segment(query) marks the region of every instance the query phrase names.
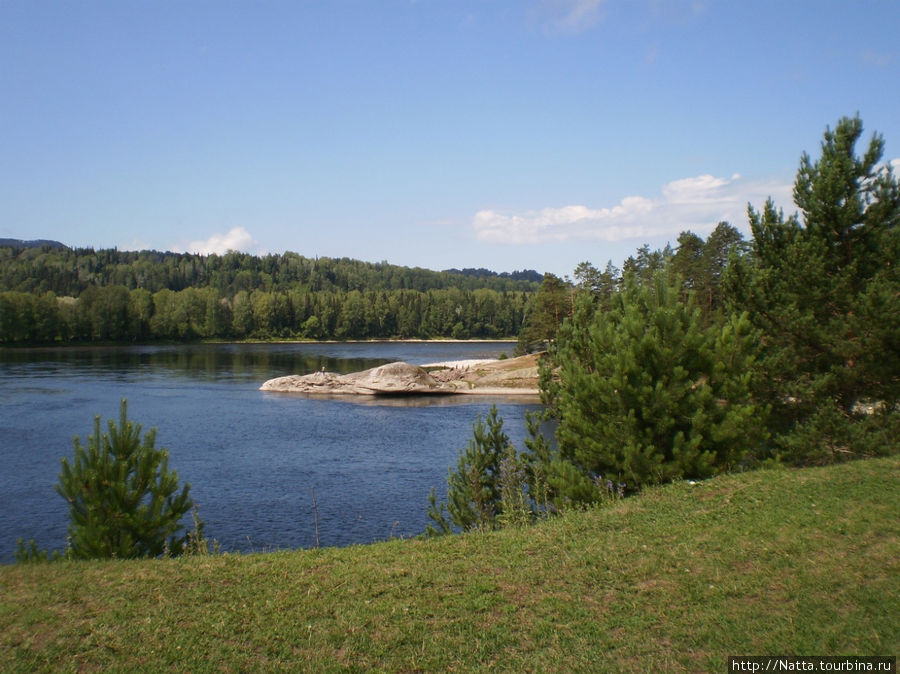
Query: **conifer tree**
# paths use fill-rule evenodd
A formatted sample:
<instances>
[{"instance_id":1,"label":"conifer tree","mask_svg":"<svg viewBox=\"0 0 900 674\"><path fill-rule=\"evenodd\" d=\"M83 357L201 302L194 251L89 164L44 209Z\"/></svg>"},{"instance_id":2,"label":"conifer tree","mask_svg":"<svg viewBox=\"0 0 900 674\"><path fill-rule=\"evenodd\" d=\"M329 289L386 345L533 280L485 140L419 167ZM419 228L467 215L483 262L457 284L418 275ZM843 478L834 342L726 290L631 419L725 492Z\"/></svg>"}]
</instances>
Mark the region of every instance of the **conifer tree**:
<instances>
[{"instance_id":1,"label":"conifer tree","mask_svg":"<svg viewBox=\"0 0 900 674\"><path fill-rule=\"evenodd\" d=\"M786 218L770 199L761 212L749 209L753 240L750 258L735 260L726 278L734 303L749 310L753 322L763 331L765 392L775 411L781 458L800 464L827 462L880 451L900 431L896 405L900 396L900 268L900 188L890 166L880 165L884 142L876 133L860 158L854 148L863 131L859 117L840 119L834 130L826 129L819 159L814 162L804 152L794 186L794 200L801 212Z\"/></svg>"},{"instance_id":2,"label":"conifer tree","mask_svg":"<svg viewBox=\"0 0 900 674\"><path fill-rule=\"evenodd\" d=\"M433 488L429 498L428 514L434 525L428 524L428 534L450 533L453 525L463 530L492 528L496 519L502 511L504 485L500 475L504 458L509 457L511 443L508 436L503 430L503 419L499 416L497 406L493 406L485 419L480 414L473 426L473 435L465 449L460 451L456 471L451 471L448 477L447 503L437 504Z\"/></svg>"},{"instance_id":3,"label":"conifer tree","mask_svg":"<svg viewBox=\"0 0 900 674\"><path fill-rule=\"evenodd\" d=\"M722 279L732 251L739 255L745 252L746 245L740 232L726 222L720 222L706 240L689 231L683 232L678 237L678 248L670 261L671 269L681 276L686 290L692 292L706 322L711 323L719 320L724 298Z\"/></svg>"},{"instance_id":4,"label":"conifer tree","mask_svg":"<svg viewBox=\"0 0 900 674\"><path fill-rule=\"evenodd\" d=\"M589 501L599 498L596 479L626 483L630 490L650 483L682 478L702 478L740 465L762 440L761 419L766 412L754 403L750 394L754 340L747 316L734 316L724 323L706 326L694 301L681 301L680 283L659 272L650 283L641 283L631 274L608 312L594 312L589 305L579 305L574 318L561 329L553 359L558 374L556 386L550 392L552 409L559 420L557 431L558 450L545 460L546 479L557 503Z\"/></svg>"},{"instance_id":5,"label":"conifer tree","mask_svg":"<svg viewBox=\"0 0 900 674\"><path fill-rule=\"evenodd\" d=\"M127 420L127 401L122 399L119 425L112 420L108 420L108 432L101 434L100 415L95 417L94 434L89 436L85 447L76 437L73 462L62 458L62 470L56 490L69 503L70 513L69 535L71 548L69 554L77 558L112 558L157 557L166 554L176 555L182 553L187 537L178 533L184 528L179 521L193 506L187 483L179 493L177 472L168 470L168 454L166 449L155 449L155 428L141 437L141 426Z\"/></svg>"},{"instance_id":6,"label":"conifer tree","mask_svg":"<svg viewBox=\"0 0 900 674\"><path fill-rule=\"evenodd\" d=\"M544 278L534 298L533 304L519 336L517 351L524 353L528 353L541 348L547 343L554 339L557 331L562 323L571 313L573 288L569 283L552 274L546 273Z\"/></svg>"}]
</instances>

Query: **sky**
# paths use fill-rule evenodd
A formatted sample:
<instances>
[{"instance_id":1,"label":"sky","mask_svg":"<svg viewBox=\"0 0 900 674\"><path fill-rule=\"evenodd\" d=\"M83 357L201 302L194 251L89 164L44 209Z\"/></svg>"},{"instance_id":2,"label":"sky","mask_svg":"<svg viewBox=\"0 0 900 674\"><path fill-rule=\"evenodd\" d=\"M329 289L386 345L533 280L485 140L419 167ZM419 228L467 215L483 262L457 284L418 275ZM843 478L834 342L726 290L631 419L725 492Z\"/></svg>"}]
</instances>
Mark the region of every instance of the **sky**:
<instances>
[{"instance_id":1,"label":"sky","mask_svg":"<svg viewBox=\"0 0 900 674\"><path fill-rule=\"evenodd\" d=\"M619 266L643 244L659 249L688 229L704 237L723 219L747 234L747 204L761 208L768 197L792 214L791 187L803 152L817 158L823 133L842 117L859 115L865 127L860 153L874 132L885 137L885 162L900 167L900 3L895 0L176 0L0 0L0 238L51 239L76 247L223 253L230 249L257 254L295 252L308 257L342 257L435 269L482 267L501 272L529 269L568 276L581 261Z\"/></svg>"}]
</instances>

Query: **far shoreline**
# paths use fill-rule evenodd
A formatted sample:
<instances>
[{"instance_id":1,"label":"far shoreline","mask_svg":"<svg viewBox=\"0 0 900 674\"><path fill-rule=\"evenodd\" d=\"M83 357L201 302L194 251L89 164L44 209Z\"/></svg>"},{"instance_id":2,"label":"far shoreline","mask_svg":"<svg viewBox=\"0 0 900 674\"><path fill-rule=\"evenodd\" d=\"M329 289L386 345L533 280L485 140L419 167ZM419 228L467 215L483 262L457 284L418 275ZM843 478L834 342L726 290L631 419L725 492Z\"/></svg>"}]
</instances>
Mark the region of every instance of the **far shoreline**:
<instances>
[{"instance_id":1,"label":"far shoreline","mask_svg":"<svg viewBox=\"0 0 900 674\"><path fill-rule=\"evenodd\" d=\"M374 338L369 339L337 340L339 339L321 340L287 339L283 340L228 340L224 341L204 340L204 343L243 343L314 344L374 343L436 343L461 344L474 343L497 344L518 344L517 338L477 339L430 338Z\"/></svg>"},{"instance_id":2,"label":"far shoreline","mask_svg":"<svg viewBox=\"0 0 900 674\"><path fill-rule=\"evenodd\" d=\"M43 350L48 349L140 347L159 346L234 345L260 345L271 344L275 345L306 344L415 344L419 343L426 344L517 344L518 340L514 337L493 339L413 338L404 339L384 338L346 340L331 339L327 340L293 339L250 339L236 340L208 339L184 341L148 341L126 342L66 342L31 344L0 344L0 350Z\"/></svg>"}]
</instances>

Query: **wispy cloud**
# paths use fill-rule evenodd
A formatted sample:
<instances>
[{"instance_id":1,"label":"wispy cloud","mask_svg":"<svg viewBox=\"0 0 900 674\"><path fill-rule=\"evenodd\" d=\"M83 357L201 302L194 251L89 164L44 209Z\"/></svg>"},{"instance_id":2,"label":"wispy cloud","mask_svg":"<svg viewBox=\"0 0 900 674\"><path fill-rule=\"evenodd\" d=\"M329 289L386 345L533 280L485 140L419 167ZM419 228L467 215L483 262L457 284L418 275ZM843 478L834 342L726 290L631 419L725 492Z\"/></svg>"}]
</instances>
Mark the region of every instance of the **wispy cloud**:
<instances>
[{"instance_id":1,"label":"wispy cloud","mask_svg":"<svg viewBox=\"0 0 900 674\"><path fill-rule=\"evenodd\" d=\"M608 0L534 0L529 13L531 17L536 19L549 33L574 34L585 32L606 20ZM709 0L642 0L642 9L649 10L649 16L658 21L684 23L706 12ZM655 57L651 52L650 59Z\"/></svg>"},{"instance_id":2,"label":"wispy cloud","mask_svg":"<svg viewBox=\"0 0 900 674\"><path fill-rule=\"evenodd\" d=\"M566 240L605 241L619 241L669 236L674 239L680 232L689 229L697 233L710 232L720 220L741 228L746 224L746 209L748 202L759 209L770 195L777 205L790 212L792 185L774 180L750 180L736 174L727 179L706 174L672 181L662 187L660 196L653 198L642 196L627 196L614 206L594 208L583 205L572 205L519 212L501 212L493 209L478 211L471 222L478 239L487 242L513 244L535 244Z\"/></svg>"},{"instance_id":3,"label":"wispy cloud","mask_svg":"<svg viewBox=\"0 0 900 674\"><path fill-rule=\"evenodd\" d=\"M217 233L204 240L193 241L184 246L176 246L175 249L182 249L192 253L198 253L203 255L216 254L220 255L232 250L246 252L256 244L250 233L244 227L234 227L226 233Z\"/></svg>"},{"instance_id":4,"label":"wispy cloud","mask_svg":"<svg viewBox=\"0 0 900 674\"><path fill-rule=\"evenodd\" d=\"M547 27L554 32L567 33L579 33L591 28L603 19L603 6L606 0L541 0L538 11Z\"/></svg>"},{"instance_id":5,"label":"wispy cloud","mask_svg":"<svg viewBox=\"0 0 900 674\"><path fill-rule=\"evenodd\" d=\"M861 59L864 64L881 68L891 65L895 60L895 54L885 51L879 51L869 48L862 52Z\"/></svg>"}]
</instances>

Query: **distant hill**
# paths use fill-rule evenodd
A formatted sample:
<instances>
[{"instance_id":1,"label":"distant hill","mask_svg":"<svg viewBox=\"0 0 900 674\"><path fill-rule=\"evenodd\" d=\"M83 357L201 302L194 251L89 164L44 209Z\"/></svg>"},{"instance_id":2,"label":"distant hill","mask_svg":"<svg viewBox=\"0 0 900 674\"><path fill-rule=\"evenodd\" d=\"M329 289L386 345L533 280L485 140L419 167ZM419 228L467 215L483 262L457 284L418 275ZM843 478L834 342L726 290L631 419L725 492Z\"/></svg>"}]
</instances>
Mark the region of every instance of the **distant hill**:
<instances>
[{"instance_id":1,"label":"distant hill","mask_svg":"<svg viewBox=\"0 0 900 674\"><path fill-rule=\"evenodd\" d=\"M535 270L527 270L499 273L483 268L469 268L461 269L451 268L453 269L443 270L447 273L477 278L492 277L506 278L515 281L526 281L540 284L543 279L543 275Z\"/></svg>"},{"instance_id":2,"label":"distant hill","mask_svg":"<svg viewBox=\"0 0 900 674\"><path fill-rule=\"evenodd\" d=\"M188 287L202 288L212 286L225 296L231 297L241 290L326 292L375 291L410 289L425 292L432 290L454 288L471 291L481 288L502 292L517 291L534 292L544 276L532 270L498 273L484 268L438 271L393 265L386 262L372 263L346 258L308 258L293 252L261 256L233 251L220 255L150 251L122 251L114 249L71 248L59 242L47 240L0 239L0 249L7 249L0 275L0 289L33 292L52 291L59 295L78 297L86 287L120 285L129 289L144 288L154 293L162 289L178 291ZM45 251L35 258L34 250Z\"/></svg>"},{"instance_id":3,"label":"distant hill","mask_svg":"<svg viewBox=\"0 0 900 674\"><path fill-rule=\"evenodd\" d=\"M69 248L60 244L8 240L0 249L0 343L187 341L203 338L230 339L366 339L415 338L492 339L517 337L539 285L537 272L502 274L481 270L452 273L341 258L310 258L291 252L261 256L231 251L222 256L150 251L120 251L116 249ZM78 299L62 305L52 297Z\"/></svg>"},{"instance_id":4,"label":"distant hill","mask_svg":"<svg viewBox=\"0 0 900 674\"><path fill-rule=\"evenodd\" d=\"M0 247L29 248L42 248L46 247L54 249L67 249L70 248L61 242L50 240L25 240L6 238L0 238Z\"/></svg>"},{"instance_id":5,"label":"distant hill","mask_svg":"<svg viewBox=\"0 0 900 674\"><path fill-rule=\"evenodd\" d=\"M531 269L520 270L499 273L485 268L466 268L462 269L453 268L434 273L448 274L475 279L488 279L492 278L540 284L543 279L543 274ZM0 238L0 247L8 247L21 249L36 248L47 248L57 250L72 250L70 247L58 241L41 239L33 240L27 240L8 238ZM159 259L170 257L182 258L187 254L156 251L140 251L140 253L153 255ZM393 267L386 263L376 264L343 258L343 262L350 261L357 264L380 267ZM81 252L94 252L93 248L75 249ZM127 255L138 252L121 251ZM416 268L417 271L431 271ZM113 248L116 253L121 252Z\"/></svg>"}]
</instances>

